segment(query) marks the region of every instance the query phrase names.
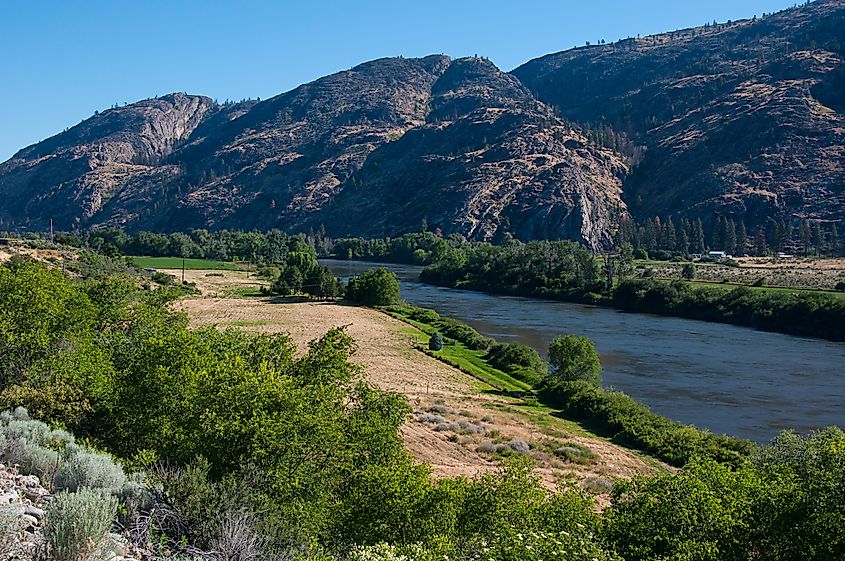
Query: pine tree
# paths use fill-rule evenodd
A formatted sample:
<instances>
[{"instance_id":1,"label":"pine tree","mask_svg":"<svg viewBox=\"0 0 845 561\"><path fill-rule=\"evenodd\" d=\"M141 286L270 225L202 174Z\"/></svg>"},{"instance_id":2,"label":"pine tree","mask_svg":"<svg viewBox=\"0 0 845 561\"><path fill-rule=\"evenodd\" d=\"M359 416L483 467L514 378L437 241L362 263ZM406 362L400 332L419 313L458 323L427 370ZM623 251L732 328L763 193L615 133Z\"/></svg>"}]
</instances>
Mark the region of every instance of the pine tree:
<instances>
[{"instance_id":1,"label":"pine tree","mask_svg":"<svg viewBox=\"0 0 845 561\"><path fill-rule=\"evenodd\" d=\"M643 235L642 244L644 248L650 251L656 249L657 239L657 225L653 219L648 219L645 224Z\"/></svg>"},{"instance_id":2,"label":"pine tree","mask_svg":"<svg viewBox=\"0 0 845 561\"><path fill-rule=\"evenodd\" d=\"M756 255L761 256L765 255L768 250L767 245L766 232L764 227L760 226L755 235L754 242L754 251Z\"/></svg>"},{"instance_id":3,"label":"pine tree","mask_svg":"<svg viewBox=\"0 0 845 561\"><path fill-rule=\"evenodd\" d=\"M822 232L821 225L819 221L814 221L812 225L812 242L815 252L818 253L821 251L824 241L824 236Z\"/></svg>"},{"instance_id":4,"label":"pine tree","mask_svg":"<svg viewBox=\"0 0 845 561\"><path fill-rule=\"evenodd\" d=\"M831 226L830 239L830 250L833 255L838 255L840 252L840 242L837 225L834 222Z\"/></svg>"},{"instance_id":5,"label":"pine tree","mask_svg":"<svg viewBox=\"0 0 845 561\"><path fill-rule=\"evenodd\" d=\"M712 250L724 250L724 231L723 220L721 216L718 216L711 231L710 246Z\"/></svg>"},{"instance_id":6,"label":"pine tree","mask_svg":"<svg viewBox=\"0 0 845 561\"><path fill-rule=\"evenodd\" d=\"M671 215L664 224L663 229L663 249L674 253L677 249L676 229L671 217Z\"/></svg>"},{"instance_id":7,"label":"pine tree","mask_svg":"<svg viewBox=\"0 0 845 561\"><path fill-rule=\"evenodd\" d=\"M740 221L737 227L736 232L736 250L735 250L738 255L744 255L747 251L748 239L746 227L744 221Z\"/></svg>"},{"instance_id":8,"label":"pine tree","mask_svg":"<svg viewBox=\"0 0 845 561\"><path fill-rule=\"evenodd\" d=\"M805 256L809 254L809 250L812 239L812 235L811 228L809 221L805 219L801 222L800 229L800 239L803 249Z\"/></svg>"},{"instance_id":9,"label":"pine tree","mask_svg":"<svg viewBox=\"0 0 845 561\"><path fill-rule=\"evenodd\" d=\"M790 248L793 244L794 227L791 221L788 222L784 220L781 221L782 229L782 248Z\"/></svg>"},{"instance_id":10,"label":"pine tree","mask_svg":"<svg viewBox=\"0 0 845 561\"><path fill-rule=\"evenodd\" d=\"M723 241L724 251L730 254L734 254L736 251L736 228L733 219L724 218L723 223Z\"/></svg>"},{"instance_id":11,"label":"pine tree","mask_svg":"<svg viewBox=\"0 0 845 561\"><path fill-rule=\"evenodd\" d=\"M689 225L687 220L683 219L681 223L677 227L676 231L677 249L682 255L688 255L690 251L690 238L688 234Z\"/></svg>"},{"instance_id":12,"label":"pine tree","mask_svg":"<svg viewBox=\"0 0 845 561\"><path fill-rule=\"evenodd\" d=\"M704 229L703 224L700 218L697 218L695 225L695 234L694 239L696 246L696 251L699 253L704 253L706 249Z\"/></svg>"}]
</instances>

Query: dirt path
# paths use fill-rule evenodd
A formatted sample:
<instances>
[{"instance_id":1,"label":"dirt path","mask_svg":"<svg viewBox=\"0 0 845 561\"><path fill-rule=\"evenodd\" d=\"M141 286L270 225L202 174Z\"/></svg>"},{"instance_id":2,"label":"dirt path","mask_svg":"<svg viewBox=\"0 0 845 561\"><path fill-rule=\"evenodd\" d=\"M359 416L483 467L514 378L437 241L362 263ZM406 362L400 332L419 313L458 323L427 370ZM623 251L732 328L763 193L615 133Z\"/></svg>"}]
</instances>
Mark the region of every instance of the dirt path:
<instances>
[{"instance_id":1,"label":"dirt path","mask_svg":"<svg viewBox=\"0 0 845 561\"><path fill-rule=\"evenodd\" d=\"M415 413L402 429L406 445L415 458L431 464L437 476L472 476L496 469L503 453L510 453L509 442L521 441L531 446L530 454L538 461L537 473L550 485L573 475L584 487L596 491L602 503L606 502L609 482L617 478L625 478L659 469L634 453L588 434L576 424L552 416L546 409L494 394L481 382L412 348L409 341L417 333L415 329L378 311L331 303L303 302L280 303L269 298L232 298L201 297L179 301L180 308L189 314L193 324L233 328L269 333L288 333L303 352L309 341L317 338L333 327L344 326L359 346L353 360L364 366L367 378L381 388L405 394ZM581 464L559 459L553 451L572 443L588 448L596 457ZM215 292L224 292L226 282L239 282L239 273L227 273L223 276L208 277ZM193 282L207 272L193 271L187 279Z\"/></svg>"}]
</instances>

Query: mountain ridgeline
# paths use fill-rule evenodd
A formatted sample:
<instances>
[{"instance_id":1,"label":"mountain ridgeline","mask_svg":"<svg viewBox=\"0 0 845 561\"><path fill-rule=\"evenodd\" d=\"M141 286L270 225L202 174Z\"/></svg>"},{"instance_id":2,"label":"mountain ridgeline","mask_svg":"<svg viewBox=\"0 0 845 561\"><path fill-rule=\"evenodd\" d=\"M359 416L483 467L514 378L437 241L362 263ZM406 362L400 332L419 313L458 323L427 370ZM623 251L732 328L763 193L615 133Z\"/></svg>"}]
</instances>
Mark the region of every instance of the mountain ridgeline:
<instances>
[{"instance_id":1,"label":"mountain ridgeline","mask_svg":"<svg viewBox=\"0 0 845 561\"><path fill-rule=\"evenodd\" d=\"M329 236L393 236L427 227L477 240L573 238L596 250L610 246L621 218L645 219L655 216L700 218L709 223L723 215L759 228L772 219L837 223L845 217L845 0L821 0L777 14L575 49L535 59L507 74L483 58L451 59L440 54L418 59L383 58L317 80L268 100L218 104L208 98L177 93L103 111L56 136L22 150L0 166L0 228L45 228L51 219L60 230L103 225L166 231L200 228L281 229L292 233L325 227Z\"/></svg>"}]
</instances>

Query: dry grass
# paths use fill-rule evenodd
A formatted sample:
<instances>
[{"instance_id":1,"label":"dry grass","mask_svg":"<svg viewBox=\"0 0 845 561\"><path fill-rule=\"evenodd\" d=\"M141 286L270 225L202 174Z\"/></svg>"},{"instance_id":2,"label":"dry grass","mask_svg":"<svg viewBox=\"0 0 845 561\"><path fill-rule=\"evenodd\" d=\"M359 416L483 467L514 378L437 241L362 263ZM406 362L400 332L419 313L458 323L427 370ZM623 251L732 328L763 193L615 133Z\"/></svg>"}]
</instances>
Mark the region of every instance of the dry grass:
<instances>
[{"instance_id":1,"label":"dry grass","mask_svg":"<svg viewBox=\"0 0 845 561\"><path fill-rule=\"evenodd\" d=\"M188 314L195 325L215 325L268 333L281 332L289 334L303 353L309 342L334 327L343 326L359 345L354 360L364 366L367 378L381 388L405 394L415 413L402 428L406 446L417 459L431 464L437 476L474 476L497 468L502 456L476 450L480 445L522 440L532 445L531 455L538 461L537 473L551 486L567 475L585 483L598 477L607 479L626 478L658 469L655 462L589 434L573 423L552 416L548 410L490 392L484 384L412 348L409 342L417 333L413 328L378 311L332 303L304 302L279 302L269 298L236 299L232 298L202 297L182 300L177 305ZM231 284L247 281L240 272L223 272L224 276L205 277L203 271L186 272L187 280L197 283L204 292L222 293L233 290ZM568 463L554 456L553 449L564 442L574 442L590 449L597 457L587 464ZM435 423L418 421L417 417L432 408L444 419L440 427ZM461 420L470 430L459 428ZM599 502L607 502L604 494Z\"/></svg>"},{"instance_id":2,"label":"dry grass","mask_svg":"<svg viewBox=\"0 0 845 561\"><path fill-rule=\"evenodd\" d=\"M740 267L731 267L718 264L696 264L696 279L714 282L726 282L738 284L751 284L763 278L766 286L800 289L830 290L839 282L845 281L845 259L841 258L834 259L800 258L780 259L757 257L737 258ZM674 279L681 278L682 263L669 263L655 264L648 264L657 278Z\"/></svg>"}]
</instances>

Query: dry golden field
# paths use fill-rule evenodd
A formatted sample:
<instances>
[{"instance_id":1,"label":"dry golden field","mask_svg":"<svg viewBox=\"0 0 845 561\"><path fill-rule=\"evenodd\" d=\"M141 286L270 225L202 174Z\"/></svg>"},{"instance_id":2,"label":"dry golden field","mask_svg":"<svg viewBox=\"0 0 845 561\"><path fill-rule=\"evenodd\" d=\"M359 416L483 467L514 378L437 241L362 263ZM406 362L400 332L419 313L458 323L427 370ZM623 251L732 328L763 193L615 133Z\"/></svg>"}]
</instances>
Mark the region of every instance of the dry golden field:
<instances>
[{"instance_id":1,"label":"dry golden field","mask_svg":"<svg viewBox=\"0 0 845 561\"><path fill-rule=\"evenodd\" d=\"M406 446L417 459L429 463L437 476L472 476L498 468L501 455L494 449L516 439L532 446L529 454L537 460L537 472L549 486L565 479L575 481L598 494L600 504L606 501L609 482L617 478L626 478L664 468L660 464L588 433L576 424L556 417L547 409L493 393L485 384L414 349L409 342L418 333L414 328L375 310L322 302L282 302L269 298L221 298L210 294L232 293L234 286L253 281L240 272L187 271L186 280L196 283L203 295L178 301L179 308L187 313L194 325L212 325L268 333L288 333L303 352L308 343L333 327L345 326L347 333L356 340L358 347L354 360L363 366L366 378L384 389L404 394L414 412L402 429ZM555 456L554 449L574 443L592 451L596 458L584 464L570 463Z\"/></svg>"}]
</instances>

